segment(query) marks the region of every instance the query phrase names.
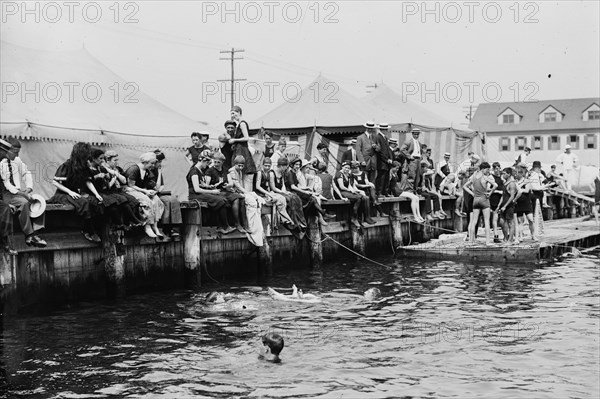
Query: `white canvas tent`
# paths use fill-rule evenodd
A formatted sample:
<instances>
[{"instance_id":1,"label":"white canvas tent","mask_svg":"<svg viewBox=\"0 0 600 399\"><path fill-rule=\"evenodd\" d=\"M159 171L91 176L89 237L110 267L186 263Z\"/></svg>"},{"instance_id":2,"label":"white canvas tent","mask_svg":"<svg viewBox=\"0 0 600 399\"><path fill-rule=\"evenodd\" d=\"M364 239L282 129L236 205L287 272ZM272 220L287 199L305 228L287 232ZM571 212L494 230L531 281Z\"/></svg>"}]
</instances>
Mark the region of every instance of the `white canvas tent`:
<instances>
[{"instance_id":1,"label":"white canvas tent","mask_svg":"<svg viewBox=\"0 0 600 399\"><path fill-rule=\"evenodd\" d=\"M166 153L165 178L170 189L181 197L187 197L187 185L184 179L189 166L184 157L184 149L190 145L190 134L194 131L207 130L213 139L219 134L217 130L188 118L170 109L144 93L142 88L135 82L127 82L111 71L85 49L63 52L32 50L1 41L1 52L0 75L2 79L2 101L0 105L0 136L6 137L13 136L21 140L23 149L21 157L33 171L36 191L49 198L55 191L50 181L57 166L68 158L73 144L82 141L103 147L111 147L119 153L122 166L136 162L140 153L160 148Z\"/></svg>"}]
</instances>

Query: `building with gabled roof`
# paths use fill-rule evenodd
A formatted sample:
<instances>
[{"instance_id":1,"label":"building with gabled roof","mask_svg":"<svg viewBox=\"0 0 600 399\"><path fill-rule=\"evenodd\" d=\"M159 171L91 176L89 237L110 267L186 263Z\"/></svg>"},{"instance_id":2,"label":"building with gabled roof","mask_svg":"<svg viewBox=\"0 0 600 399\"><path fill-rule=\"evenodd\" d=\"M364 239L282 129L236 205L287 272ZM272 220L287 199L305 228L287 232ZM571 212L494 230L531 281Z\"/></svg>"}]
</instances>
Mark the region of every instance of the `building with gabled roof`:
<instances>
[{"instance_id":1,"label":"building with gabled roof","mask_svg":"<svg viewBox=\"0 0 600 399\"><path fill-rule=\"evenodd\" d=\"M532 150L530 161L538 160L545 164L553 164L566 145L570 145L579 158L579 165L600 166L600 98L591 98L563 99L526 102L483 103L479 105L469 127L474 130L485 132L488 160L513 162L527 146Z\"/></svg>"}]
</instances>

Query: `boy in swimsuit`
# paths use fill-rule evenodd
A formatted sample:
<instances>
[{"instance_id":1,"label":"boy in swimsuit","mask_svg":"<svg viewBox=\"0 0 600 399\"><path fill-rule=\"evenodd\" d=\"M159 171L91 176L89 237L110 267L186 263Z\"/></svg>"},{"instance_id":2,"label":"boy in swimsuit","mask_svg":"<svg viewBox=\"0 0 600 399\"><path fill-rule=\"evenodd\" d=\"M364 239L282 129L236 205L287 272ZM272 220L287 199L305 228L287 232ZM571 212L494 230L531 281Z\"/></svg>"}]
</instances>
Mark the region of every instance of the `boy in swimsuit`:
<instances>
[{"instance_id":1,"label":"boy in swimsuit","mask_svg":"<svg viewBox=\"0 0 600 399\"><path fill-rule=\"evenodd\" d=\"M475 243L475 228L481 211L483 215L485 227L486 245L490 245L490 202L489 198L492 192L496 189L497 185L494 179L490 174L490 164L486 162L482 162L479 167L479 171L475 172L464 186L464 190L468 193L473 196L473 210L470 216L469 231L470 242Z\"/></svg>"},{"instance_id":2,"label":"boy in swimsuit","mask_svg":"<svg viewBox=\"0 0 600 399\"><path fill-rule=\"evenodd\" d=\"M281 361L279 355L282 350L284 346L284 342L283 338L279 335L275 333L270 333L263 335L262 339L263 347L263 351L259 355L259 359L270 361L275 363L279 363Z\"/></svg>"}]
</instances>

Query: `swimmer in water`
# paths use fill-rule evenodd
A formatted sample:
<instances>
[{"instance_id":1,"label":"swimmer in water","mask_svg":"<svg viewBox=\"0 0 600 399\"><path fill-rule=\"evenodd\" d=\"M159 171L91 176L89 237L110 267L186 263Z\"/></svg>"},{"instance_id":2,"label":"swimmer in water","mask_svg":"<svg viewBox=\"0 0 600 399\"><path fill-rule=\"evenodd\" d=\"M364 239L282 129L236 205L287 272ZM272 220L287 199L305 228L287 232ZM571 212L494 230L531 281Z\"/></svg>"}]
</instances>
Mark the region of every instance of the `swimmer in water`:
<instances>
[{"instance_id":1,"label":"swimmer in water","mask_svg":"<svg viewBox=\"0 0 600 399\"><path fill-rule=\"evenodd\" d=\"M370 301L374 301L380 298L381 296L381 291L377 288L373 287L366 290L363 296L365 300Z\"/></svg>"},{"instance_id":2,"label":"swimmer in water","mask_svg":"<svg viewBox=\"0 0 600 399\"><path fill-rule=\"evenodd\" d=\"M279 354L280 354L284 346L284 342L283 338L279 335L274 333L270 333L263 335L262 339L263 347L263 351L260 353L259 358L276 363L280 362Z\"/></svg>"},{"instance_id":3,"label":"swimmer in water","mask_svg":"<svg viewBox=\"0 0 600 399\"><path fill-rule=\"evenodd\" d=\"M288 295L282 294L273 289L269 287L268 290L269 295L274 299L279 300L288 301L311 302L320 302L320 298L312 294L304 294L301 289L299 290L294 284L292 287L292 294Z\"/></svg>"},{"instance_id":4,"label":"swimmer in water","mask_svg":"<svg viewBox=\"0 0 600 399\"><path fill-rule=\"evenodd\" d=\"M205 298L205 302L210 303L225 303L225 296L223 293L215 291L211 291Z\"/></svg>"}]
</instances>

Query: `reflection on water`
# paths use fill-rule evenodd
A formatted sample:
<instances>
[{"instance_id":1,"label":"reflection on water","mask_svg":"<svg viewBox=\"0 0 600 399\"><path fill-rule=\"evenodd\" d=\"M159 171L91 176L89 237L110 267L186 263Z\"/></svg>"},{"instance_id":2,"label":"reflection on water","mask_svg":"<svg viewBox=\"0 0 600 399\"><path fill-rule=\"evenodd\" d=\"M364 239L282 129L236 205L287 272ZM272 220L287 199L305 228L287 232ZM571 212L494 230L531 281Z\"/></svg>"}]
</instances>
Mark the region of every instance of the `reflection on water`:
<instances>
[{"instance_id":1,"label":"reflection on water","mask_svg":"<svg viewBox=\"0 0 600 399\"><path fill-rule=\"evenodd\" d=\"M257 287L247 282L207 287L237 294L235 303L207 306L202 303L203 293L181 292L155 293L133 297L117 303L87 304L41 316L26 316L5 320L3 359L11 397L35 397L72 398L95 397L165 398L240 397L374 398L407 396L430 397L598 397L600 292L598 269L600 262L597 254L544 266L469 265L452 262L410 262L404 260L378 259L390 268L355 262L328 264L321 270L296 270L278 274ZM285 336L282 364L274 364L258 360L259 337L268 330ZM308 304L272 301L266 294L266 285L289 292L292 283L323 298L322 304ZM378 302L366 302L361 294L370 287L379 287L383 296Z\"/></svg>"}]
</instances>

